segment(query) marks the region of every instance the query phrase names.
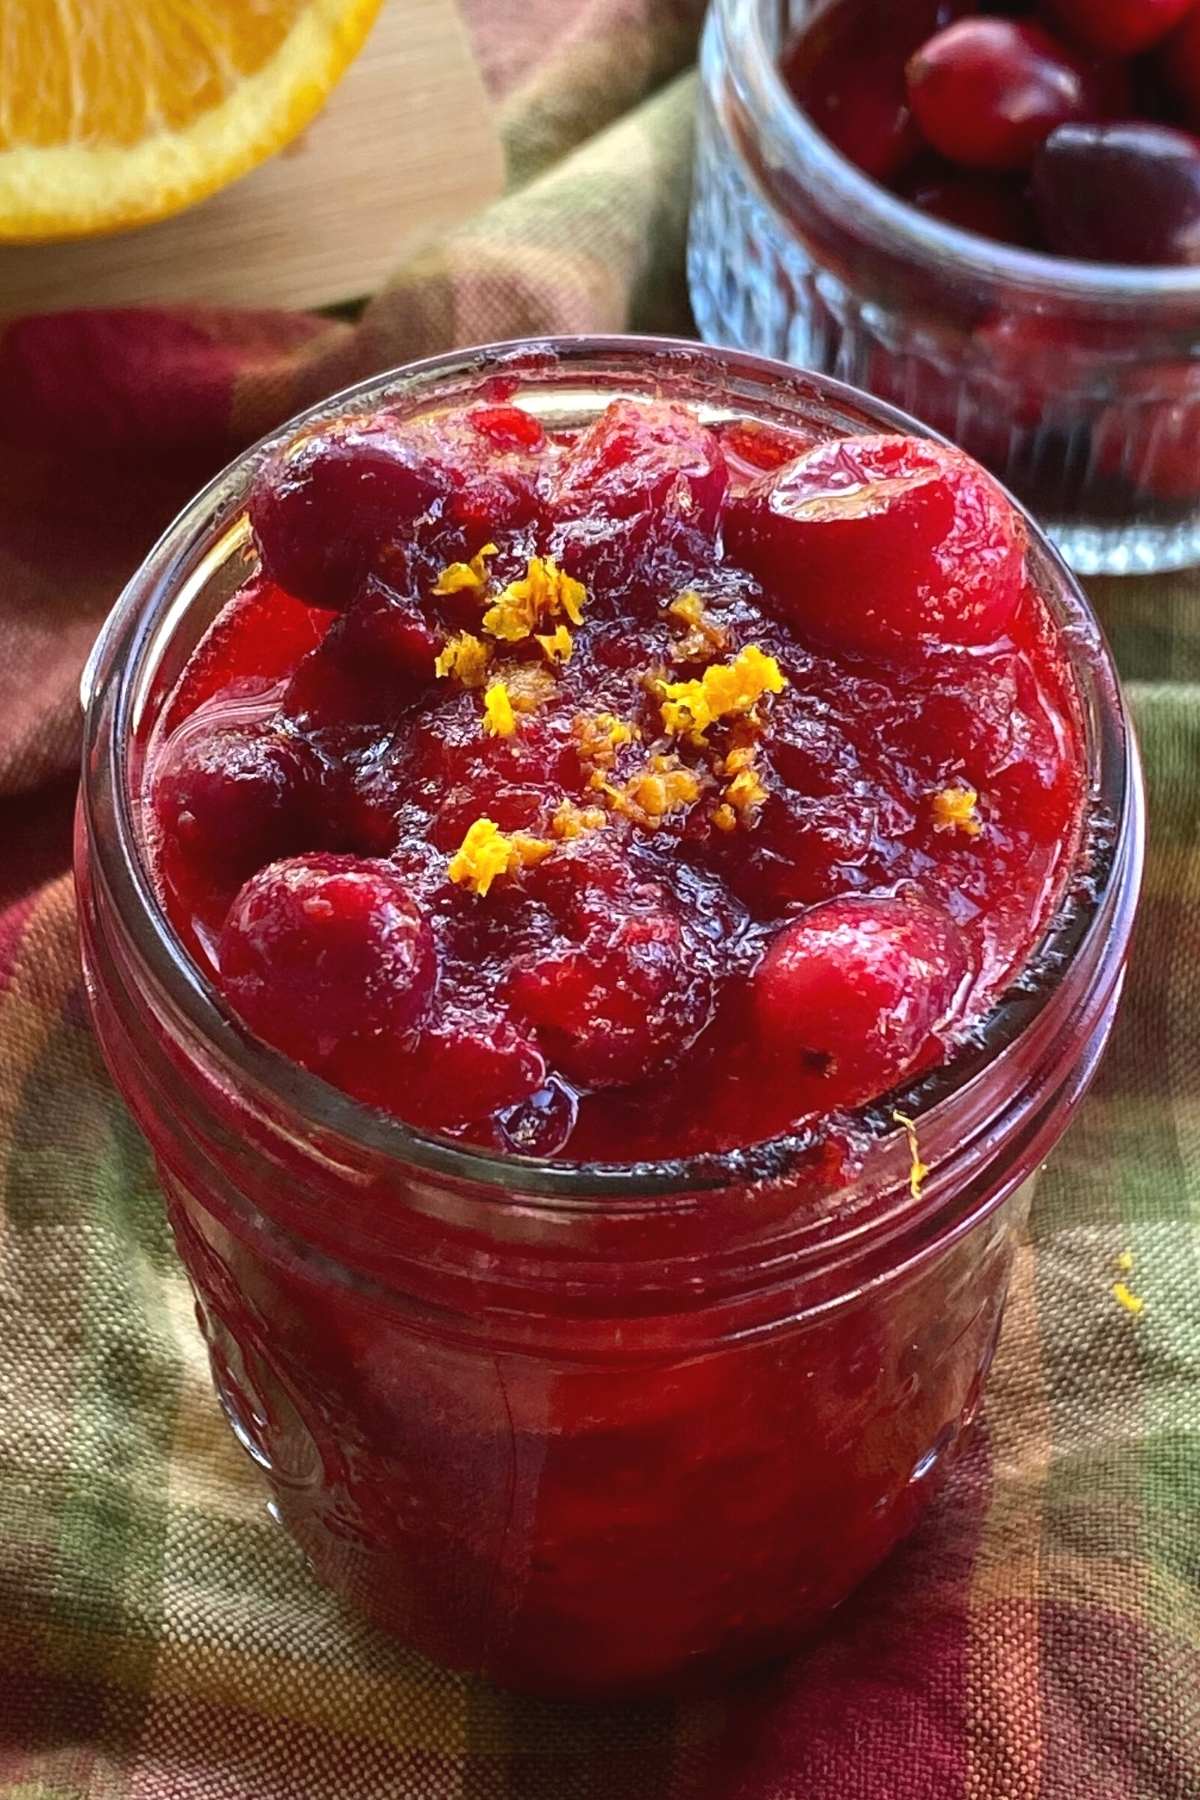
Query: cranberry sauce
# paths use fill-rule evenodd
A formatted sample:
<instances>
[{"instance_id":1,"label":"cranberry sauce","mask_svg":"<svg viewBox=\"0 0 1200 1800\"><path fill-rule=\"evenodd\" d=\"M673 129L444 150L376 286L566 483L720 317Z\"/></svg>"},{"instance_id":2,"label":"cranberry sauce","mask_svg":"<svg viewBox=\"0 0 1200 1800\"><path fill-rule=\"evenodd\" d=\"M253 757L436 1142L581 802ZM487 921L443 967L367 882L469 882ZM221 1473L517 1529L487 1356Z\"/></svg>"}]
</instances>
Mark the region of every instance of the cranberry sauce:
<instances>
[{"instance_id":1,"label":"cranberry sauce","mask_svg":"<svg viewBox=\"0 0 1200 1800\"><path fill-rule=\"evenodd\" d=\"M713 431L679 405L615 401L582 436L549 439L530 412L501 403L404 424L386 412L329 423L273 458L248 505L261 563L195 650L164 716L150 762L147 809L160 892L183 941L249 1029L352 1095L416 1124L503 1151L612 1161L736 1147L790 1131L834 1131L841 1115L941 1061L971 1035L1048 925L1076 850L1081 803L1080 728L1049 618L1025 576L1023 525L995 484L960 452L900 436L803 441L743 427Z\"/></svg>"},{"instance_id":2,"label":"cranberry sauce","mask_svg":"<svg viewBox=\"0 0 1200 1800\"><path fill-rule=\"evenodd\" d=\"M811 119L852 162L908 200L946 222L1007 242L1085 260L1150 265L1186 265L1200 262L1200 4L1195 0L1054 0L999 8L958 0L830 0L795 37L783 57L784 79Z\"/></svg>"}]
</instances>

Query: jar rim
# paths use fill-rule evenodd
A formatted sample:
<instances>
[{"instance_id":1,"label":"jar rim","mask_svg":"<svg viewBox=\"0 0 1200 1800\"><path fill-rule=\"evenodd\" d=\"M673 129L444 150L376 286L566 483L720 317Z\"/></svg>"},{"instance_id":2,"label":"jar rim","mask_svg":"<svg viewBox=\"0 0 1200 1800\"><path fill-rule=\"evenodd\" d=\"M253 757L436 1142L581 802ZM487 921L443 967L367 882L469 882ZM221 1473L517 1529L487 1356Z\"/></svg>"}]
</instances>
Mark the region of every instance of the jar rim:
<instances>
[{"instance_id":1,"label":"jar rim","mask_svg":"<svg viewBox=\"0 0 1200 1800\"><path fill-rule=\"evenodd\" d=\"M1086 302L1094 306L1176 309L1181 299L1194 299L1200 306L1200 267L1112 264L1052 255L989 239L919 211L849 161L813 123L787 88L764 30L764 14L776 0L715 0L713 17L722 19L733 78L746 88L746 115L771 135L832 210L852 213L859 226L872 230L878 249L934 269L940 277L1003 282L1007 302Z\"/></svg>"},{"instance_id":2,"label":"jar rim","mask_svg":"<svg viewBox=\"0 0 1200 1800\"><path fill-rule=\"evenodd\" d=\"M189 595L239 522L244 540L244 498L252 473L276 446L323 419L372 406L416 399L455 379L477 386L499 375L525 377L535 386L566 376L595 387L601 371L628 384L624 391L646 393L645 371L686 376L715 396L787 396L794 423L801 406L862 428L939 436L905 414L842 383L753 354L662 337L576 336L517 340L448 353L369 377L307 409L242 453L178 515L126 586L92 648L81 687L85 719L81 798L93 863L137 954L177 1019L243 1077L290 1108L310 1126L398 1165L460 1180L476 1189L562 1203L662 1203L778 1179L796 1165L802 1147L794 1133L728 1151L649 1161L581 1162L502 1155L429 1133L363 1105L251 1035L228 1011L171 926L144 860L127 757L155 643L185 614ZM1032 993L1017 983L992 1008L974 1043L888 1103L917 1121L932 1143L954 1144L954 1102L1014 1054L1057 997L1067 1019L1083 1005L1083 995L1066 993L1071 970L1112 987L1127 944L1140 880L1143 824L1136 746L1103 634L1078 584L1028 514L1013 500L1029 529L1031 570L1062 634L1085 721L1091 811L1111 825L1109 851L1088 893L1060 910L1025 964L1054 970ZM858 1110L873 1137L904 1138L875 1103ZM98 829L97 810L102 799L107 830Z\"/></svg>"}]
</instances>

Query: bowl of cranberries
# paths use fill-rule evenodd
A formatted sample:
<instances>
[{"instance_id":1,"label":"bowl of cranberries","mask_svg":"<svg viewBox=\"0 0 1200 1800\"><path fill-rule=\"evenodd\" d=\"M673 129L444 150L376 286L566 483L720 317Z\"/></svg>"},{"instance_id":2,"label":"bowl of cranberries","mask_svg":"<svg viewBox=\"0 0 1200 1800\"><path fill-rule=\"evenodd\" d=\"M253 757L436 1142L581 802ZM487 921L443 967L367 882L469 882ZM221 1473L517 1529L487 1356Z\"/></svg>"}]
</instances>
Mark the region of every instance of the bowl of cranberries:
<instances>
[{"instance_id":1,"label":"bowl of cranberries","mask_svg":"<svg viewBox=\"0 0 1200 1800\"><path fill-rule=\"evenodd\" d=\"M1035 0L1003 6L944 0L714 0L705 35L689 260L693 307L704 337L825 370L916 414L986 463L1033 509L1069 562L1082 573L1147 573L1200 563L1200 9L1194 0Z\"/></svg>"},{"instance_id":2,"label":"bowl of cranberries","mask_svg":"<svg viewBox=\"0 0 1200 1800\"><path fill-rule=\"evenodd\" d=\"M1033 1177L1095 1069L1119 996L1140 872L1141 804L1133 739L1105 645L1080 591L1026 514L962 451L837 383L746 355L653 339L512 344L441 358L341 394L236 462L172 526L118 603L90 663L76 867L87 994L109 1068L151 1146L224 1410L316 1576L417 1652L515 1688L579 1698L677 1691L793 1650L916 1524L952 1468L979 1406Z\"/></svg>"}]
</instances>

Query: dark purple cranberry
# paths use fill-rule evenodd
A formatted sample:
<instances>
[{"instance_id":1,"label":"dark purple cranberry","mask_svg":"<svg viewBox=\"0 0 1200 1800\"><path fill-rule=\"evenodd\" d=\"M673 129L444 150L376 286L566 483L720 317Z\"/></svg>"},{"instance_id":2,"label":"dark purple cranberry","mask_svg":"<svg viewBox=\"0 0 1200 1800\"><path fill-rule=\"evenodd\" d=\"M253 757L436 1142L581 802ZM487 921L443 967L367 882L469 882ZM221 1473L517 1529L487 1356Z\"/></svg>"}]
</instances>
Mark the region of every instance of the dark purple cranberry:
<instances>
[{"instance_id":1,"label":"dark purple cranberry","mask_svg":"<svg viewBox=\"0 0 1200 1800\"><path fill-rule=\"evenodd\" d=\"M339 421L276 454L261 472L249 499L249 514L265 572L287 592L308 603L339 611L348 605L390 541L403 535L416 519L446 500L450 484L445 470L422 454L423 446L393 420L384 415L372 419Z\"/></svg>"},{"instance_id":2,"label":"dark purple cranberry","mask_svg":"<svg viewBox=\"0 0 1200 1800\"><path fill-rule=\"evenodd\" d=\"M1132 122L1106 125L1064 125L1054 132L1040 151L1034 167L1034 194L1043 231L1051 249L1064 256L1124 264L1153 265L1191 265L1200 262L1200 139L1166 126Z\"/></svg>"},{"instance_id":3,"label":"dark purple cranberry","mask_svg":"<svg viewBox=\"0 0 1200 1800\"><path fill-rule=\"evenodd\" d=\"M209 729L184 729L164 753L155 778L152 805L171 867L188 866L223 881L240 881L257 868L310 842L322 772L314 752L302 739L270 722L258 724L231 724Z\"/></svg>"}]
</instances>

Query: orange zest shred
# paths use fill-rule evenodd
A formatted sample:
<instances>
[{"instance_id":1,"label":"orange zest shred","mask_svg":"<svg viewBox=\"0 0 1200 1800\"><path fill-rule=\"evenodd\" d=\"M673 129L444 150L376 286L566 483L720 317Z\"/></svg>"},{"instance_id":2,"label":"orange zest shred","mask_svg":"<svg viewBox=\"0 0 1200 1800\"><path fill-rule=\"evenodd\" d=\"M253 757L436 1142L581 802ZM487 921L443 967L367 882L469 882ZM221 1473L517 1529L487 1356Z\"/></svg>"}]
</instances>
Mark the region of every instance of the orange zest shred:
<instances>
[{"instance_id":1,"label":"orange zest shred","mask_svg":"<svg viewBox=\"0 0 1200 1800\"><path fill-rule=\"evenodd\" d=\"M600 807L582 808L565 798L558 807L551 820L551 829L558 838L565 840L575 839L592 830L603 828L608 823L608 814Z\"/></svg>"},{"instance_id":2,"label":"orange zest shred","mask_svg":"<svg viewBox=\"0 0 1200 1800\"><path fill-rule=\"evenodd\" d=\"M537 625L563 617L575 625L582 624L582 609L587 597L584 585L561 571L553 558L528 558L526 576L510 583L496 597L483 616L483 629L493 636L512 643L532 636Z\"/></svg>"},{"instance_id":3,"label":"orange zest shred","mask_svg":"<svg viewBox=\"0 0 1200 1800\"><path fill-rule=\"evenodd\" d=\"M757 749L753 744L736 747L729 752L721 764L721 774L731 777L724 788L723 803L730 808L734 816L734 824L739 822L752 830L757 821L761 808L767 797L767 790L755 765ZM733 826L720 824L719 829L728 830Z\"/></svg>"},{"instance_id":4,"label":"orange zest shred","mask_svg":"<svg viewBox=\"0 0 1200 1800\"><path fill-rule=\"evenodd\" d=\"M435 673L439 678L454 676L467 688L482 687L492 652L492 647L470 633L460 632L449 639L434 663Z\"/></svg>"},{"instance_id":5,"label":"orange zest shred","mask_svg":"<svg viewBox=\"0 0 1200 1800\"><path fill-rule=\"evenodd\" d=\"M706 731L720 719L748 714L764 694L779 694L787 684L776 660L754 646L746 646L730 663L708 665L700 679L678 682L658 682L658 690L662 698L661 710L664 727L672 735L687 736L692 743L703 743Z\"/></svg>"},{"instance_id":6,"label":"orange zest shred","mask_svg":"<svg viewBox=\"0 0 1200 1800\"><path fill-rule=\"evenodd\" d=\"M681 764L675 755L652 755L646 767L638 771L620 786L610 784L599 770L592 775L591 784L604 794L612 810L648 829L656 829L668 816L689 806L698 798L702 790L701 779L695 771Z\"/></svg>"},{"instance_id":7,"label":"orange zest shred","mask_svg":"<svg viewBox=\"0 0 1200 1800\"><path fill-rule=\"evenodd\" d=\"M1111 1286L1111 1292L1114 1299L1127 1313L1136 1316L1144 1310L1145 1302L1143 1298L1133 1293L1125 1281L1118 1281Z\"/></svg>"},{"instance_id":8,"label":"orange zest shred","mask_svg":"<svg viewBox=\"0 0 1200 1800\"><path fill-rule=\"evenodd\" d=\"M505 834L488 817L480 817L470 826L459 849L450 860L447 871L449 879L456 884L468 888L480 897L485 897L496 879L542 861L555 848L551 842L521 833Z\"/></svg>"},{"instance_id":9,"label":"orange zest shred","mask_svg":"<svg viewBox=\"0 0 1200 1800\"><path fill-rule=\"evenodd\" d=\"M668 614L689 628L674 647L675 660L688 661L726 649L727 635L723 628L713 623L699 594L692 590L684 590L667 607Z\"/></svg>"},{"instance_id":10,"label":"orange zest shred","mask_svg":"<svg viewBox=\"0 0 1200 1800\"><path fill-rule=\"evenodd\" d=\"M485 732L490 735L506 737L512 736L516 729L516 716L507 686L504 681L493 681L488 687L484 696L484 707L483 724Z\"/></svg>"},{"instance_id":11,"label":"orange zest shred","mask_svg":"<svg viewBox=\"0 0 1200 1800\"><path fill-rule=\"evenodd\" d=\"M983 825L977 814L979 796L976 790L968 786L950 786L934 794L931 799L934 830L939 832L960 831L973 839L981 834Z\"/></svg>"},{"instance_id":12,"label":"orange zest shred","mask_svg":"<svg viewBox=\"0 0 1200 1800\"><path fill-rule=\"evenodd\" d=\"M551 634L535 634L535 640L549 661L564 664L570 660L573 648L572 635L565 625L559 624Z\"/></svg>"},{"instance_id":13,"label":"orange zest shred","mask_svg":"<svg viewBox=\"0 0 1200 1800\"><path fill-rule=\"evenodd\" d=\"M928 1167L921 1160L916 1126L911 1117L898 1111L893 1111L892 1115L893 1121L903 1128L907 1140L910 1158L909 1184L912 1197L915 1201L920 1198L923 1181L929 1173Z\"/></svg>"},{"instance_id":14,"label":"orange zest shred","mask_svg":"<svg viewBox=\"0 0 1200 1800\"><path fill-rule=\"evenodd\" d=\"M1127 1249L1120 1252L1114 1259L1114 1266L1118 1273L1125 1275L1132 1273L1134 1266L1134 1258L1132 1252Z\"/></svg>"},{"instance_id":15,"label":"orange zest shred","mask_svg":"<svg viewBox=\"0 0 1200 1800\"><path fill-rule=\"evenodd\" d=\"M592 715L580 715L573 721L573 728L581 757L601 768L612 767L618 749L641 736L636 727L619 719L613 713L603 712Z\"/></svg>"},{"instance_id":16,"label":"orange zest shred","mask_svg":"<svg viewBox=\"0 0 1200 1800\"><path fill-rule=\"evenodd\" d=\"M532 713L555 692L555 680L549 670L537 663L509 663L504 669L504 679L512 706L519 715Z\"/></svg>"},{"instance_id":17,"label":"orange zest shred","mask_svg":"<svg viewBox=\"0 0 1200 1800\"><path fill-rule=\"evenodd\" d=\"M487 560L498 553L498 545L488 542L467 562L454 562L443 568L431 590L434 595L448 595L465 590L483 590L489 578L489 572L486 566Z\"/></svg>"}]
</instances>

